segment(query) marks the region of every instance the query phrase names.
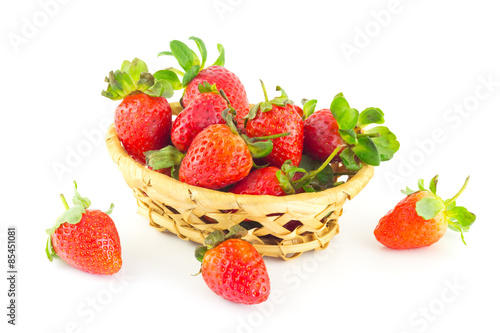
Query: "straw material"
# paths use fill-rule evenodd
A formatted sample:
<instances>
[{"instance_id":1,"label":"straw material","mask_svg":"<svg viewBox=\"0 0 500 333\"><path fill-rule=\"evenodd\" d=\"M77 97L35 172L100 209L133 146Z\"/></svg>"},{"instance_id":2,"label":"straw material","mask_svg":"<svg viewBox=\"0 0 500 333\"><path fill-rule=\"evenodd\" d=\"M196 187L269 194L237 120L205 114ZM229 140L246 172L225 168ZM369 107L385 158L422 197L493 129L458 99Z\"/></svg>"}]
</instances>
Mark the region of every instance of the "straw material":
<instances>
[{"instance_id":1,"label":"straw material","mask_svg":"<svg viewBox=\"0 0 500 333\"><path fill-rule=\"evenodd\" d=\"M342 207L346 199L352 200L366 185L373 176L373 167L366 165L354 175L349 176L344 184L321 192L296 194L282 197L249 195L238 195L206 189L186 184L160 173L151 170L135 161L126 153L117 136L114 125L111 125L106 136L106 143L109 154L122 173L125 180L137 199L138 213L149 220L151 226L161 231L167 230L178 235L181 239L193 241L201 244L209 233L215 230L227 231L230 227L245 221L257 221L263 226L250 229L245 239L252 243L261 255L292 259L309 250L326 248L332 238L339 231L338 219L342 214ZM301 225L292 232L282 226L291 221L300 221ZM171 103L173 114L178 114L182 109L178 103ZM338 165L332 165L334 171L341 170Z\"/></svg>"}]
</instances>

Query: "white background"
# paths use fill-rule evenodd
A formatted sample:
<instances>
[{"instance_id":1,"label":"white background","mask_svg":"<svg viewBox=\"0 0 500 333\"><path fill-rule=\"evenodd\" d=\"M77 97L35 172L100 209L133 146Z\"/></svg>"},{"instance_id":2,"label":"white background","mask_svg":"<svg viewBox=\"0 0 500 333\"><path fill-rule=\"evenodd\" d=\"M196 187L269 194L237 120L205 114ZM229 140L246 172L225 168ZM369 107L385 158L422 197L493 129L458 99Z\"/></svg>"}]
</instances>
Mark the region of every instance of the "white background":
<instances>
[{"instance_id":1,"label":"white background","mask_svg":"<svg viewBox=\"0 0 500 333\"><path fill-rule=\"evenodd\" d=\"M500 105L500 61L498 9L491 0L459 1L312 1L218 0L177 1L4 1L0 15L2 75L1 82L2 207L0 256L2 271L6 274L6 226L18 226L17 327L7 325L7 280L0 283L1 332L72 332L146 331L229 332L403 332L499 332L499 222L495 209L497 202L498 129ZM151 71L174 65L173 59L155 57L174 39L185 41L192 35L202 38L208 47L209 63L215 61L217 42L226 46L226 67L237 74L245 85L251 102L263 99L258 79L263 79L273 97L273 87L280 84L297 103L303 98L318 98L320 107L328 107L334 95L342 91L352 106L361 110L372 105L385 111L387 124L398 136L402 147L393 160L378 167L372 181L353 201L345 203L339 232L326 251L307 253L292 262L265 258L272 284L272 297L260 306L233 305L212 293L196 273L200 266L193 256L195 245L149 227L147 220L136 214L135 198L105 150L103 126L111 124L116 104L100 95L108 71L119 68L123 60L138 57L148 62ZM440 242L428 248L406 251L387 250L374 239L373 231L379 219L403 197L398 191L408 185L414 188L419 177L428 180L439 173L439 191L444 198L452 197L469 174L470 184L457 203L478 214L464 247L457 233L449 231ZM73 178L78 181L81 194L92 199L92 207L105 210L112 201L116 206L112 216L120 233L124 266L116 276L106 277L79 272L58 259L50 264L45 255L46 230L63 210L58 193L71 197Z\"/></svg>"}]
</instances>

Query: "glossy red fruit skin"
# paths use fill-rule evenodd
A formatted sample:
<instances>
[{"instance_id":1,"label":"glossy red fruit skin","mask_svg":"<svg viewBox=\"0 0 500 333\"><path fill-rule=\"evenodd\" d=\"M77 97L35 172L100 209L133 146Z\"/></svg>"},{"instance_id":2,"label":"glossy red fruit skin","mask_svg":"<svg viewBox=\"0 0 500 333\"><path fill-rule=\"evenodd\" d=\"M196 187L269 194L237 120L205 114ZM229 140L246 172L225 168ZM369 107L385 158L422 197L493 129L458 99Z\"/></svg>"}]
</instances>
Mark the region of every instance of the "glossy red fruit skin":
<instances>
[{"instance_id":1,"label":"glossy red fruit skin","mask_svg":"<svg viewBox=\"0 0 500 333\"><path fill-rule=\"evenodd\" d=\"M72 266L83 271L95 274L100 274L111 275L119 271L122 265L120 239L115 225L112 219L106 214L99 210L87 209L79 223L74 224L62 223L51 237L52 245L55 252L59 257Z\"/></svg>"},{"instance_id":2,"label":"glossy red fruit skin","mask_svg":"<svg viewBox=\"0 0 500 333\"><path fill-rule=\"evenodd\" d=\"M225 124L225 120L221 116L222 111L228 107L227 103L221 95L217 93L201 93L195 97L191 103L177 116L173 123L172 127L171 140L173 145L182 152L186 152L197 134L207 127L214 124Z\"/></svg>"},{"instance_id":3,"label":"glossy red fruit skin","mask_svg":"<svg viewBox=\"0 0 500 333\"><path fill-rule=\"evenodd\" d=\"M210 250L205 254L202 265L202 276L207 285L213 292L227 300L237 303L248 304L258 304L266 301L270 293L270 281L265 264L263 259L254 247L249 243L240 239L229 239Z\"/></svg>"},{"instance_id":4,"label":"glossy red fruit skin","mask_svg":"<svg viewBox=\"0 0 500 333\"><path fill-rule=\"evenodd\" d=\"M304 153L313 159L320 161L325 161L339 145L345 144L339 133L339 128L337 122L329 109L323 109L315 112L304 121ZM339 155L343 149L341 149L338 154L334 157L332 161L337 163L341 161Z\"/></svg>"},{"instance_id":5,"label":"glossy red fruit skin","mask_svg":"<svg viewBox=\"0 0 500 333\"><path fill-rule=\"evenodd\" d=\"M303 110L300 106L293 104L292 105L292 106L297 113L298 113L301 118L303 117L304 113L303 114Z\"/></svg>"},{"instance_id":6,"label":"glossy red fruit skin","mask_svg":"<svg viewBox=\"0 0 500 333\"><path fill-rule=\"evenodd\" d=\"M408 196L403 199L391 210L384 216L380 220L374 231L375 238L382 244L390 248L397 249L407 249L425 247L436 243L445 233L447 229L447 224L442 213L439 213L434 219L426 220L417 214L416 209L416 203L423 198L434 196L428 191L419 191Z\"/></svg>"},{"instance_id":7,"label":"glossy red fruit skin","mask_svg":"<svg viewBox=\"0 0 500 333\"><path fill-rule=\"evenodd\" d=\"M212 85L215 84L218 90L222 89L226 95L232 106L237 111L236 119L239 120L248 114L249 110L249 104L245 88L238 77L233 73L225 68L225 67L214 65L201 70L193 80L188 83L182 98L182 104L184 108L191 104L195 97L200 94L198 86L205 81Z\"/></svg>"},{"instance_id":8,"label":"glossy red fruit skin","mask_svg":"<svg viewBox=\"0 0 500 333\"><path fill-rule=\"evenodd\" d=\"M288 136L272 139L273 146L272 152L267 156L258 160L258 165L263 165L268 164L280 168L285 161L289 159L292 161L292 165L299 166L302 157L304 129L304 124L302 119L291 105L287 105L284 107L273 105L271 110L267 112L258 112L257 116L253 119L248 121L246 128L246 132L249 137L259 137L273 135L287 132L291 132Z\"/></svg>"},{"instance_id":9,"label":"glossy red fruit skin","mask_svg":"<svg viewBox=\"0 0 500 333\"><path fill-rule=\"evenodd\" d=\"M142 164L145 164L145 159L144 152L151 150L157 150L162 148L170 143L170 137L172 121L172 115L171 108L167 100L162 97L152 97L142 93L126 96L116 109L114 121L117 134L126 151L133 159Z\"/></svg>"},{"instance_id":10,"label":"glossy red fruit skin","mask_svg":"<svg viewBox=\"0 0 500 333\"><path fill-rule=\"evenodd\" d=\"M202 187L210 189L219 189L235 183L248 175L253 165L252 157L248 148L241 137L231 132L227 125L220 124L216 124L208 127L201 131L195 138L189 148L181 164L179 171L179 180L188 184Z\"/></svg>"},{"instance_id":11,"label":"glossy red fruit skin","mask_svg":"<svg viewBox=\"0 0 500 333\"><path fill-rule=\"evenodd\" d=\"M286 195L286 194L281 187L277 178L276 173L281 170L272 166L261 168L253 171L247 176L233 186L230 190L231 193L238 194L263 195L282 196Z\"/></svg>"}]
</instances>

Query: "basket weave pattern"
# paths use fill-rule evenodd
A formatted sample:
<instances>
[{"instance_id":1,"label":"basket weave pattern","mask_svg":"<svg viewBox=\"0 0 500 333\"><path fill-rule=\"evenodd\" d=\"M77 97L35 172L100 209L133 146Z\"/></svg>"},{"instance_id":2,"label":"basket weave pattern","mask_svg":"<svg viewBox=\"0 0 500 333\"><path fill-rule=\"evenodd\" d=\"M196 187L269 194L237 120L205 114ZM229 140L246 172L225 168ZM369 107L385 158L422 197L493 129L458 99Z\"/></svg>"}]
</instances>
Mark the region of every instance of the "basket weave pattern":
<instances>
[{"instance_id":1,"label":"basket weave pattern","mask_svg":"<svg viewBox=\"0 0 500 333\"><path fill-rule=\"evenodd\" d=\"M339 232L338 220L342 213L342 207L346 200L354 198L364 187L373 176L373 167L366 165L342 185L316 193L304 193L280 197L248 195L239 195L206 189L189 185L157 172L151 170L135 161L126 153L117 136L114 125L111 125L106 136L106 143L109 154L120 170L128 186L132 189L138 205L138 213L148 219L151 226L161 231L167 230L177 235L182 239L202 243L208 234L216 229L224 231L244 221L255 221L259 223L256 228L250 229L245 239L252 243L261 255L292 259L306 251L326 248L332 238ZM283 226L291 221L300 221L301 225L292 232ZM173 114L177 114L181 107L176 103L172 103Z\"/></svg>"}]
</instances>

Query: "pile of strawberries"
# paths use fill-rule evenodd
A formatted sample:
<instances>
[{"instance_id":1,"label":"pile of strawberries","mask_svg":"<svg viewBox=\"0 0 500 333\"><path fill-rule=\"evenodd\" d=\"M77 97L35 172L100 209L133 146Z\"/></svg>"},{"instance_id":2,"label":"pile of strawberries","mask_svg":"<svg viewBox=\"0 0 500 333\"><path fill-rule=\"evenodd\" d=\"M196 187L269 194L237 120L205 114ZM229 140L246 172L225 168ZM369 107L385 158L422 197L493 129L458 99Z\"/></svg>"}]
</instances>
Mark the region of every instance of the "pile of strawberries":
<instances>
[{"instance_id":1,"label":"pile of strawberries","mask_svg":"<svg viewBox=\"0 0 500 333\"><path fill-rule=\"evenodd\" d=\"M200 57L184 43L175 40L170 43L170 50L158 55L174 56L182 69L168 68L151 74L144 62L138 59L124 62L120 70L111 71L106 79L109 87L101 94L113 100L122 100L116 110L114 122L119 139L129 155L140 164L191 185L243 195L264 195L283 196L303 192L315 192L338 186L337 175L356 173L365 164L376 166L391 159L400 147L396 137L385 125L384 114L379 108L369 107L361 112L351 107L342 93L335 95L329 107L315 111L317 100L302 100L302 107L289 99L283 88L277 87L278 96L270 99L262 82L264 101L250 105L244 86L237 76L225 68L225 50L218 44L219 56L213 65L206 67L207 51L202 39L190 37L197 46ZM113 206L106 212L90 209L90 201L78 193L75 182L74 206L70 208L63 196L61 198L66 209L53 227L47 230L48 237L46 251L50 261L56 255L78 269L97 274L114 274L121 269L121 246L117 230L109 215ZM445 201L436 194L437 176L431 180L428 190L420 179L417 192L408 188L402 192L407 196L381 219L374 232L375 238L387 247L401 249L429 246L441 238L448 227L464 235L477 217L462 206L456 206L456 200L468 184L469 178L454 197ZM201 263L201 272L206 283L215 293L230 301L246 304L256 304L265 301L270 293L270 279L263 259L251 244L241 239L247 232L243 226L237 225L226 233L216 231L207 237L204 244L196 248L195 256ZM174 119L168 99L173 96L175 90L183 90L181 101L183 109Z\"/></svg>"},{"instance_id":2,"label":"pile of strawberries","mask_svg":"<svg viewBox=\"0 0 500 333\"><path fill-rule=\"evenodd\" d=\"M335 185L332 168L328 167L330 162L341 163L352 173L360 169L363 163L377 166L382 161L389 160L400 147L396 137L385 125L367 129L368 125L384 123L384 114L380 109L371 107L359 112L351 107L341 93L335 96L329 108L315 111L316 100L304 101L303 108L291 101L282 87L277 87L280 96L269 99L263 82L264 101L254 104L249 104L245 87L237 76L224 67L225 53L222 46L218 44L219 56L213 65L206 67L207 53L204 43L199 38L191 37L198 47L200 57L183 42L174 40L170 44L170 50L159 54L174 56L182 69L169 68L149 74L146 64L142 60L125 61L120 70L110 72L106 80L109 84L103 95L114 100L123 100L116 109L115 126L119 138L128 154L137 161L188 184L210 189L245 194L282 196L307 191L319 191ZM184 90L181 100L182 112L172 121L172 112L167 99L173 96L174 90Z\"/></svg>"}]
</instances>

